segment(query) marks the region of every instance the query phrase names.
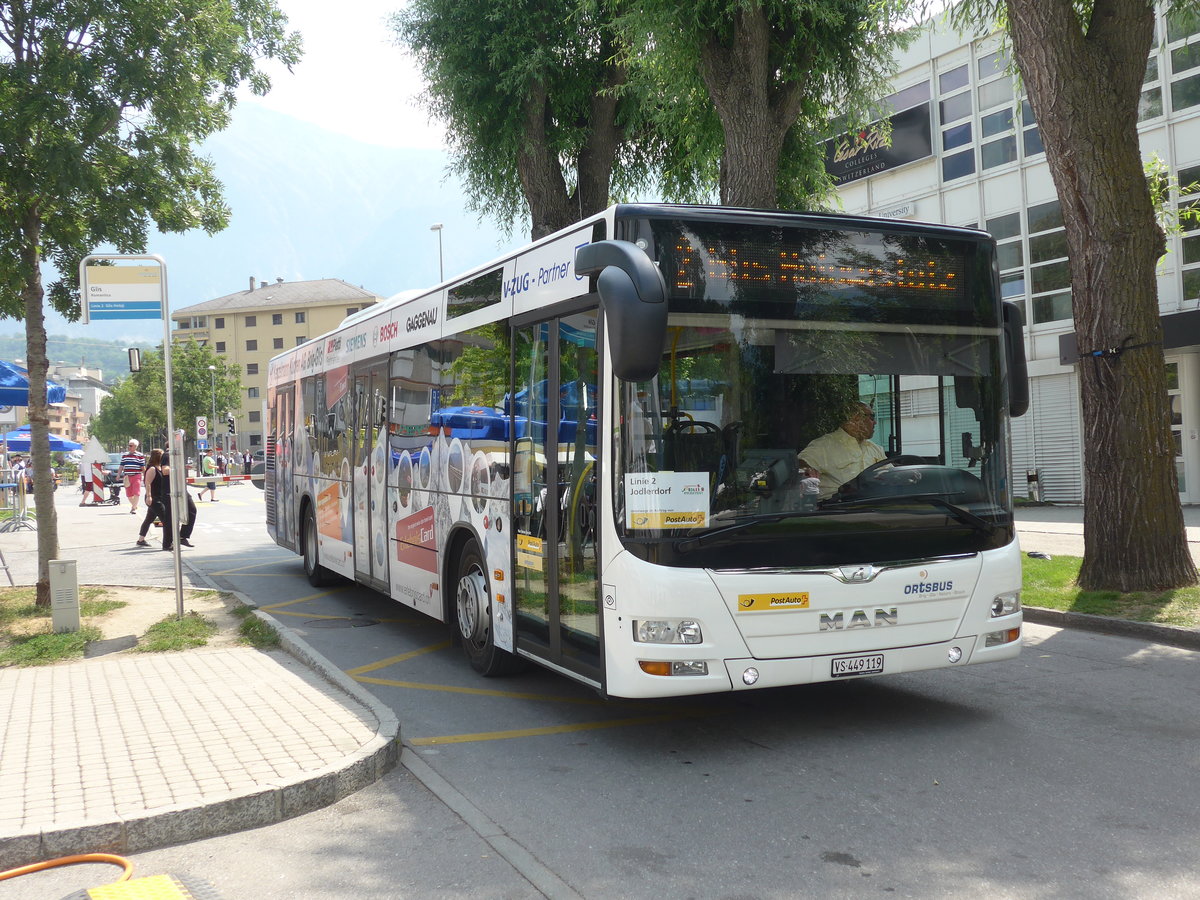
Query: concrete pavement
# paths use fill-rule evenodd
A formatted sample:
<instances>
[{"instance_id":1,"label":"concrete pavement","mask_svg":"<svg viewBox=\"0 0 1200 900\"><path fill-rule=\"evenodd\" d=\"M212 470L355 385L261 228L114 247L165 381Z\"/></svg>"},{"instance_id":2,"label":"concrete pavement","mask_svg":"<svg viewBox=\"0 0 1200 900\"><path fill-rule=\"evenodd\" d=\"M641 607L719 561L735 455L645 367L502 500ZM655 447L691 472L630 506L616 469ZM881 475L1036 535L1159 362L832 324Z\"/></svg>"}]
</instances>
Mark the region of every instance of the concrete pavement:
<instances>
[{"instance_id":1,"label":"concrete pavement","mask_svg":"<svg viewBox=\"0 0 1200 900\"><path fill-rule=\"evenodd\" d=\"M83 852L129 853L273 823L329 804L373 782L398 763L400 723L389 709L272 619L283 640L283 651L263 652L244 647L203 649L183 653L112 656L53 666L0 669L0 870ZM129 515L129 507L79 508L79 493L61 489L56 495L61 559L76 559L80 584L174 586L172 555L158 550L158 534L151 534L156 549L134 547L139 518ZM0 551L18 585L37 581L37 532L24 529L0 534ZM215 589L183 557L186 587Z\"/></svg>"},{"instance_id":2,"label":"concrete pavement","mask_svg":"<svg viewBox=\"0 0 1200 900\"><path fill-rule=\"evenodd\" d=\"M392 711L273 620L283 639L284 651L267 653L245 648L195 650L187 653L110 657L48 667L0 670L0 870L79 852L134 852L264 825L327 805L379 778L399 761L400 726ZM171 555L133 546L137 520L126 507L78 508L78 493L64 488L56 495L61 558L77 560L79 583L173 587ZM1078 507L1028 507L1017 511L1022 550L1082 556L1082 513ZM36 581L37 533L31 529L0 533L0 551L18 585ZM1170 643L1199 639L1195 631L1137 626L1138 636ZM1060 625L1091 627L1088 621L1029 609L1027 619ZM1184 511L1194 555L1200 556L1200 507ZM190 570L184 554L184 582L191 588L214 588L201 573Z\"/></svg>"}]
</instances>

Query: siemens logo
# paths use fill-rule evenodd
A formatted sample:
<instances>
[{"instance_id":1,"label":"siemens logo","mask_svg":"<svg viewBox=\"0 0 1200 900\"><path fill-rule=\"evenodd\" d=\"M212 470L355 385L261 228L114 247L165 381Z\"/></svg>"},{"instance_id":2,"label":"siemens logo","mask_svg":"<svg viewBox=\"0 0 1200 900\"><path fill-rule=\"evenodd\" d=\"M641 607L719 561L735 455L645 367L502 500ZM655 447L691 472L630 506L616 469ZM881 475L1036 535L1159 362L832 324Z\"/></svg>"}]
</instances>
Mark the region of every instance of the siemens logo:
<instances>
[{"instance_id":1,"label":"siemens logo","mask_svg":"<svg viewBox=\"0 0 1200 900\"><path fill-rule=\"evenodd\" d=\"M908 595L941 592L948 592L953 590L953 581L936 581L932 582L922 582L906 585L904 588L904 594Z\"/></svg>"},{"instance_id":2,"label":"siemens logo","mask_svg":"<svg viewBox=\"0 0 1200 900\"><path fill-rule=\"evenodd\" d=\"M405 327L407 332L411 332L437 323L437 310L427 310L416 314L407 318Z\"/></svg>"}]
</instances>

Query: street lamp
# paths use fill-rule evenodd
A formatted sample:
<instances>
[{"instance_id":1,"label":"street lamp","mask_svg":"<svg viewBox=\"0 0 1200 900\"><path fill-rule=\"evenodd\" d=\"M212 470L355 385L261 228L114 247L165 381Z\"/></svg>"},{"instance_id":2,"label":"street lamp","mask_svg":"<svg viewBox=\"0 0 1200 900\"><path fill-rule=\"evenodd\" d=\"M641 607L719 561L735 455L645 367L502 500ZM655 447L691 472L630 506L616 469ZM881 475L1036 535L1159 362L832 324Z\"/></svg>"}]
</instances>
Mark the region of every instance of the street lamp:
<instances>
[{"instance_id":1,"label":"street lamp","mask_svg":"<svg viewBox=\"0 0 1200 900\"><path fill-rule=\"evenodd\" d=\"M210 436L215 436L216 421L215 410L215 373L216 369L215 365L209 365L211 390L211 416L208 429Z\"/></svg>"},{"instance_id":2,"label":"street lamp","mask_svg":"<svg viewBox=\"0 0 1200 900\"><path fill-rule=\"evenodd\" d=\"M438 235L439 263L439 282L444 280L443 258L442 245L442 237L443 223L437 223L430 226L430 231L436 231Z\"/></svg>"}]
</instances>

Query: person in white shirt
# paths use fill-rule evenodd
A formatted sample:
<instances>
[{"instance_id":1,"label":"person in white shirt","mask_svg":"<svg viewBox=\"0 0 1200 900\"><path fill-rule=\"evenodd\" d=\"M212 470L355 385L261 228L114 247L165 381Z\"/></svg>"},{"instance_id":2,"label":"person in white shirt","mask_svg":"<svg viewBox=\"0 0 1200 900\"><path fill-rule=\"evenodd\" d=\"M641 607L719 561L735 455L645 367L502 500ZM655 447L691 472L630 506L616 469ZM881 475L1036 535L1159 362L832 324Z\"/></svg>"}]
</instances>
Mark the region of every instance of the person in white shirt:
<instances>
[{"instance_id":1,"label":"person in white shirt","mask_svg":"<svg viewBox=\"0 0 1200 900\"><path fill-rule=\"evenodd\" d=\"M798 454L798 466L802 470L808 467L816 469L819 474L820 484L819 499L825 499L833 495L841 485L853 478L869 466L887 459L883 448L869 439L874 432L876 420L874 412L869 405L860 401L852 404L842 425L837 429L812 441Z\"/></svg>"}]
</instances>

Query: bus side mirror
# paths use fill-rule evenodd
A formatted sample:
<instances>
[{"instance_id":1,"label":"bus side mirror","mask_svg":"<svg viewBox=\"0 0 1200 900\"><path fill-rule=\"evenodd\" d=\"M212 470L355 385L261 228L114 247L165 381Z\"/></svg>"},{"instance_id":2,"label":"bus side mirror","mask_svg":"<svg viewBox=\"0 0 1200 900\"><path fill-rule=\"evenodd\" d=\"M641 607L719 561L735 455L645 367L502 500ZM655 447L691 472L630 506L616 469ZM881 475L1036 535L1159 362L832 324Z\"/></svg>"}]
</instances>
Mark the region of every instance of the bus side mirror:
<instances>
[{"instance_id":1,"label":"bus side mirror","mask_svg":"<svg viewBox=\"0 0 1200 900\"><path fill-rule=\"evenodd\" d=\"M1023 319L1020 307L1010 302L1002 302L1003 324L1007 365L1009 396L1009 415L1014 418L1023 415L1029 407L1030 397L1023 333Z\"/></svg>"},{"instance_id":2,"label":"bus side mirror","mask_svg":"<svg viewBox=\"0 0 1200 900\"><path fill-rule=\"evenodd\" d=\"M644 381L658 374L666 339L667 311L667 288L661 272L644 251L628 241L607 240L581 246L576 252L575 268L578 275L598 274L596 284L605 316L613 358L613 368L616 375L625 381Z\"/></svg>"}]
</instances>

